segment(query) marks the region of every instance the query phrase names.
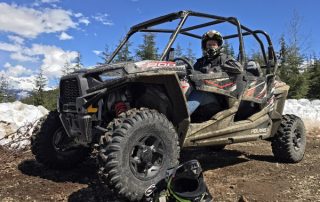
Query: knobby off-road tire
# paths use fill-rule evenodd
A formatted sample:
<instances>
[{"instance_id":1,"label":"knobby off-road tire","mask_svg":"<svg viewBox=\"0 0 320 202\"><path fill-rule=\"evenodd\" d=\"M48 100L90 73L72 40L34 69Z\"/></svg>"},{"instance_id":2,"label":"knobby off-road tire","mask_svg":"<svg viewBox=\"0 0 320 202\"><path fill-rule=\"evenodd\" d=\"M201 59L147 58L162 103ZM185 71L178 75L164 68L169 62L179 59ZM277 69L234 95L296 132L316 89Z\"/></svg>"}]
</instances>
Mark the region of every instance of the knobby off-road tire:
<instances>
[{"instance_id":1,"label":"knobby off-road tire","mask_svg":"<svg viewBox=\"0 0 320 202\"><path fill-rule=\"evenodd\" d=\"M155 110L145 109L132 109L121 114L119 118L114 119L108 126L109 131L101 138L99 150L99 162L100 168L99 172L101 181L109 186L108 187L120 196L128 199L131 201L136 201L142 199L146 189L151 185L156 183L165 177L166 170L177 165L180 151L178 136L171 122L166 117ZM105 141L112 135L111 142Z\"/></svg>"},{"instance_id":2,"label":"knobby off-road tire","mask_svg":"<svg viewBox=\"0 0 320 202\"><path fill-rule=\"evenodd\" d=\"M37 161L50 168L59 169L68 169L73 167L89 156L90 149L86 148L66 148L63 146L71 141L71 140L67 135L65 131L59 118L59 113L56 111L51 111L47 116L41 119L39 124L31 138L31 149Z\"/></svg>"},{"instance_id":3,"label":"knobby off-road tire","mask_svg":"<svg viewBox=\"0 0 320 202\"><path fill-rule=\"evenodd\" d=\"M274 155L277 160L281 162L292 163L296 163L302 160L304 156L306 145L306 134L304 125L301 119L294 115L283 115L282 118L281 123L275 136L272 140L272 150Z\"/></svg>"}]
</instances>

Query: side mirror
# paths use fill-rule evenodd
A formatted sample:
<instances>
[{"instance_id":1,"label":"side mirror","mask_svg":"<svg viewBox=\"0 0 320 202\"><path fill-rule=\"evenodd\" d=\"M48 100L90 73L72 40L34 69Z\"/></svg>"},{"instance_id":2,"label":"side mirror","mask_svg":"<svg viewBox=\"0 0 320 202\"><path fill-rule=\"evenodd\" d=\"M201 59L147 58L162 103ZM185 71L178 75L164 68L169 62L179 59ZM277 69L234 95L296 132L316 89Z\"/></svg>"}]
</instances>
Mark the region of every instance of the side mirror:
<instances>
[{"instance_id":1,"label":"side mirror","mask_svg":"<svg viewBox=\"0 0 320 202\"><path fill-rule=\"evenodd\" d=\"M170 49L166 57L166 61L173 61L175 57L174 54L175 56L174 52L175 52L174 48L170 48Z\"/></svg>"}]
</instances>

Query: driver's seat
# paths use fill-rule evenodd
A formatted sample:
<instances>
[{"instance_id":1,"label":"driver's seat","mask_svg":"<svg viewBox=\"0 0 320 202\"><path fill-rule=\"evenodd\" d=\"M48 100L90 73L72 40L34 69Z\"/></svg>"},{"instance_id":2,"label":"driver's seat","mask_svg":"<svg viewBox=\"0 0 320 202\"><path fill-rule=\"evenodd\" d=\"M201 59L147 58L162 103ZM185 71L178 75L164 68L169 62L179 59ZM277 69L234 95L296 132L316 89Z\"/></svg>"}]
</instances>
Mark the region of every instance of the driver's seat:
<instances>
[{"instance_id":1,"label":"driver's seat","mask_svg":"<svg viewBox=\"0 0 320 202\"><path fill-rule=\"evenodd\" d=\"M262 73L261 68L258 62L253 61L249 61L245 66L245 70L248 75L250 76L254 76L258 77L262 76Z\"/></svg>"}]
</instances>

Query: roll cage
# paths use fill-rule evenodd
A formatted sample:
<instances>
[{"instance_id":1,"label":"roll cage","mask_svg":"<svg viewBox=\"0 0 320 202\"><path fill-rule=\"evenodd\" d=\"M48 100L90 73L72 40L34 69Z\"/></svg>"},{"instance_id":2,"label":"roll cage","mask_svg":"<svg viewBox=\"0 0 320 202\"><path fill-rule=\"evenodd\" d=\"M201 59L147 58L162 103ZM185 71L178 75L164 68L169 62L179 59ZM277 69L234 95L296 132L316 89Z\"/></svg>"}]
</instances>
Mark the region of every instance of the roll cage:
<instances>
[{"instance_id":1,"label":"roll cage","mask_svg":"<svg viewBox=\"0 0 320 202\"><path fill-rule=\"evenodd\" d=\"M143 22L131 27L126 35L115 50L111 55L107 63L110 64L119 51L134 33L139 32L171 33L170 38L161 55L160 60L163 61L166 57L169 52L172 45L176 39L178 34L189 36L195 38L199 39L203 38L199 35L191 33L189 31L223 23L229 23L237 27L237 33L231 35L227 35L222 38L226 39L239 38L239 62L244 66L246 62L245 48L244 46L243 37L252 35L259 44L264 61L266 65L266 74L271 74L271 67L274 67L274 75L277 70L277 60L270 36L262 30L252 30L245 26L240 24L239 20L234 17L224 17L202 13L191 11L180 11L178 12L172 13L162 16ZM208 22L184 28L182 28L189 16L192 16L210 19L213 20ZM175 29L155 29L151 27L172 21L180 19L180 21ZM264 44L261 39L260 35L264 36L268 44L267 53Z\"/></svg>"}]
</instances>

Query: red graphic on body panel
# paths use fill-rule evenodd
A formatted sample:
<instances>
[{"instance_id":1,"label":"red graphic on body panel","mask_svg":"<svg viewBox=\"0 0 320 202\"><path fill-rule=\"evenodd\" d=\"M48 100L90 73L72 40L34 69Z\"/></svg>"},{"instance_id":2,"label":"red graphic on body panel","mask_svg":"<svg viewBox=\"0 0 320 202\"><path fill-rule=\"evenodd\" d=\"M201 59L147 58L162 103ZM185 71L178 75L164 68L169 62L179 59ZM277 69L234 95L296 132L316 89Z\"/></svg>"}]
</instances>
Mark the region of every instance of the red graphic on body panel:
<instances>
[{"instance_id":1,"label":"red graphic on body panel","mask_svg":"<svg viewBox=\"0 0 320 202\"><path fill-rule=\"evenodd\" d=\"M165 61L149 61L151 60L147 61L136 62L135 65L140 68L154 68L169 67L169 68L172 67L176 67L176 63L175 62Z\"/></svg>"}]
</instances>

